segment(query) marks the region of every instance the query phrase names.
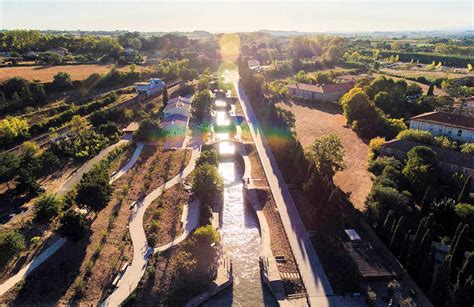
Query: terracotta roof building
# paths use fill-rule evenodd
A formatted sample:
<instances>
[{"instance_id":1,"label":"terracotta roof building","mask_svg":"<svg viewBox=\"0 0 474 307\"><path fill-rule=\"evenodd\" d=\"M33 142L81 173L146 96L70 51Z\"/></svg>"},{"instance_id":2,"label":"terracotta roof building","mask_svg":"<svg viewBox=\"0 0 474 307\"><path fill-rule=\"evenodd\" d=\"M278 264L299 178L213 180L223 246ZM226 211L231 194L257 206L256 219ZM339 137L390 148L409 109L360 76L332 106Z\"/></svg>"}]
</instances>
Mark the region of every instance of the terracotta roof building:
<instances>
[{"instance_id":1,"label":"terracotta roof building","mask_svg":"<svg viewBox=\"0 0 474 307\"><path fill-rule=\"evenodd\" d=\"M444 112L435 111L433 112L424 113L410 118L410 129L415 129L428 131L435 135L444 135L456 140L464 142L474 142L474 117Z\"/></svg>"},{"instance_id":2,"label":"terracotta roof building","mask_svg":"<svg viewBox=\"0 0 474 307\"><path fill-rule=\"evenodd\" d=\"M331 84L320 84L312 85L314 84L297 83L288 85L288 92L290 96L296 96L296 97L314 100L321 100L330 101L337 100L341 96L348 91L356 84L352 81L348 82L344 82Z\"/></svg>"}]
</instances>

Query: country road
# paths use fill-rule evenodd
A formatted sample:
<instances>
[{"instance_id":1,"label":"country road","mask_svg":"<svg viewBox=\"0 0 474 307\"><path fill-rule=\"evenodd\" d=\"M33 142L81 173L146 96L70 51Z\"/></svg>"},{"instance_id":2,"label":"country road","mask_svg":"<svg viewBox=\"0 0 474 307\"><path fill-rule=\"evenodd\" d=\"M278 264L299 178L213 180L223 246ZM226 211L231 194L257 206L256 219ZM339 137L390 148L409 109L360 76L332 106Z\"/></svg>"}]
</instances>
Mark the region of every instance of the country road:
<instances>
[{"instance_id":1,"label":"country road","mask_svg":"<svg viewBox=\"0 0 474 307\"><path fill-rule=\"evenodd\" d=\"M337 297L335 297L332 288L324 271L297 210L294 202L262 131L257 118L249 101L239 81L239 74L235 71L229 75L234 84L252 135L273 195L279 211L285 230L296 260L297 264L308 294L308 302L310 306L336 306Z\"/></svg>"}]
</instances>

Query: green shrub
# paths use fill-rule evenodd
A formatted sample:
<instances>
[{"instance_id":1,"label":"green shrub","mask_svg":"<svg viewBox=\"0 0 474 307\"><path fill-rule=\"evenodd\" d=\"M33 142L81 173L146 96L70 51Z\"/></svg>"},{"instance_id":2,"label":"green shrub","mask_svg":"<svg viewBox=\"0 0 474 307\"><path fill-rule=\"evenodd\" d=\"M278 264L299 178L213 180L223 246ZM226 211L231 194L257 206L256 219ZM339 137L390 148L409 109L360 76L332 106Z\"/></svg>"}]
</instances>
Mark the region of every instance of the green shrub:
<instances>
[{"instance_id":1,"label":"green shrub","mask_svg":"<svg viewBox=\"0 0 474 307\"><path fill-rule=\"evenodd\" d=\"M63 203L62 200L57 197L53 194L48 193L44 193L36 200L34 204L35 214L35 218L40 221L48 221L57 216L61 211Z\"/></svg>"},{"instance_id":2,"label":"green shrub","mask_svg":"<svg viewBox=\"0 0 474 307\"><path fill-rule=\"evenodd\" d=\"M6 264L10 259L16 255L21 251L25 249L26 245L24 235L17 230L9 230L11 231L6 231L0 234L0 267Z\"/></svg>"}]
</instances>

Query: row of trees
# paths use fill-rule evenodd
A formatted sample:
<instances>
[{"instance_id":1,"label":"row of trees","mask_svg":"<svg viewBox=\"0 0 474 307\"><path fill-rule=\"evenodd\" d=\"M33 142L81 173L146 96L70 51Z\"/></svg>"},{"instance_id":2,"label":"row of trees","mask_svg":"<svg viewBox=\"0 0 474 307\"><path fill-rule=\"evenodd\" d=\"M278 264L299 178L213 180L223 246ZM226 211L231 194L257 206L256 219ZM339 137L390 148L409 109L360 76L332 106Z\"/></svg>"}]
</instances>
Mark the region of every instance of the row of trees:
<instances>
[{"instance_id":1,"label":"row of trees","mask_svg":"<svg viewBox=\"0 0 474 307\"><path fill-rule=\"evenodd\" d=\"M458 280L457 276L463 266L465 252L472 249L472 232L467 224L472 224L474 213L473 199L470 197L471 179L456 175L452 177L443 176L438 168L436 153L426 146L418 146L411 149L408 153L406 162L401 162L392 158L380 157L370 163L369 170L376 175L372 189L366 201L366 213L381 237L406 267L422 289L428 291L434 304L443 307L446 300L459 302L459 296L466 298L466 293L472 290L473 283L465 278ZM436 252L432 247L432 240L446 244L451 243L451 249L442 266L437 269L434 259ZM461 303L454 306L471 306L472 297ZM449 267L450 274L443 273L443 267ZM464 229L461 242L459 238L460 229ZM450 254L455 254L452 264ZM473 261L468 258L466 262Z\"/></svg>"}]
</instances>

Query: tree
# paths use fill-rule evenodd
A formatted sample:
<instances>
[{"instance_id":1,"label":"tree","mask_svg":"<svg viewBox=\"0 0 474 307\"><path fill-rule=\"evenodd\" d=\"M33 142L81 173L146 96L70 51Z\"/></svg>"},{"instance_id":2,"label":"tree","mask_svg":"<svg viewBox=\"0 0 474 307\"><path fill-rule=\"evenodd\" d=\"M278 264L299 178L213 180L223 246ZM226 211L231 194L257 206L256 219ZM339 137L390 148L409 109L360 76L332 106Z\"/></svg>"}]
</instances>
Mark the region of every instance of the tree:
<instances>
[{"instance_id":1,"label":"tree","mask_svg":"<svg viewBox=\"0 0 474 307\"><path fill-rule=\"evenodd\" d=\"M143 119L140 123L138 130L134 133L134 139L147 142L154 141L160 138L162 134L162 130L160 126L159 127L159 122L148 118L147 119Z\"/></svg>"},{"instance_id":2,"label":"tree","mask_svg":"<svg viewBox=\"0 0 474 307\"><path fill-rule=\"evenodd\" d=\"M7 117L4 119L0 120L0 142L9 143L19 139L28 137L29 135L28 130L29 126L26 120L15 117Z\"/></svg>"},{"instance_id":3,"label":"tree","mask_svg":"<svg viewBox=\"0 0 474 307\"><path fill-rule=\"evenodd\" d=\"M82 214L77 213L71 210L66 213L61 219L60 223L59 232L62 236L73 242L78 242L82 238L85 233L86 229L86 222Z\"/></svg>"},{"instance_id":4,"label":"tree","mask_svg":"<svg viewBox=\"0 0 474 307\"><path fill-rule=\"evenodd\" d=\"M218 158L217 154L215 150L211 149L212 150L206 150L202 151L199 157L196 162L196 167L200 166L206 163L210 164L211 165L217 166L218 162Z\"/></svg>"},{"instance_id":5,"label":"tree","mask_svg":"<svg viewBox=\"0 0 474 307\"><path fill-rule=\"evenodd\" d=\"M431 287L430 291L430 295L431 301L435 306L440 307L444 306L445 301L449 291L449 259L445 259L445 261L437 268Z\"/></svg>"},{"instance_id":6,"label":"tree","mask_svg":"<svg viewBox=\"0 0 474 307\"><path fill-rule=\"evenodd\" d=\"M211 105L211 98L210 94L208 90L202 90L197 93L194 97L192 101L193 112L193 116L195 116L198 121L202 121L203 117L208 114L210 113Z\"/></svg>"},{"instance_id":7,"label":"tree","mask_svg":"<svg viewBox=\"0 0 474 307\"><path fill-rule=\"evenodd\" d=\"M466 143L461 145L461 152L467 154L474 155L474 143Z\"/></svg>"},{"instance_id":8,"label":"tree","mask_svg":"<svg viewBox=\"0 0 474 307\"><path fill-rule=\"evenodd\" d=\"M7 185L8 189L10 189L10 183L17 175L18 170L20 162L17 155L14 154L10 152L4 152L0 153L0 182L8 184Z\"/></svg>"},{"instance_id":9,"label":"tree","mask_svg":"<svg viewBox=\"0 0 474 307\"><path fill-rule=\"evenodd\" d=\"M162 99L164 104L166 104L169 99L168 96L168 91L166 86L165 86L162 93Z\"/></svg>"},{"instance_id":10,"label":"tree","mask_svg":"<svg viewBox=\"0 0 474 307\"><path fill-rule=\"evenodd\" d=\"M46 150L40 155L39 160L39 161L41 172L42 174L46 174L56 169L60 166L60 161L58 157L51 151L53 150Z\"/></svg>"},{"instance_id":11,"label":"tree","mask_svg":"<svg viewBox=\"0 0 474 307\"><path fill-rule=\"evenodd\" d=\"M9 231L5 231L0 234L0 267L4 266L10 259L21 251L25 249L26 245L24 235L17 230L11 230Z\"/></svg>"},{"instance_id":12,"label":"tree","mask_svg":"<svg viewBox=\"0 0 474 307\"><path fill-rule=\"evenodd\" d=\"M391 231L395 222L395 218L393 210L389 210L389 211L382 226L381 235L383 239L387 242L390 242L391 235Z\"/></svg>"},{"instance_id":13,"label":"tree","mask_svg":"<svg viewBox=\"0 0 474 307\"><path fill-rule=\"evenodd\" d=\"M400 250L404 235L405 235L405 219L403 215L398 221L398 223L397 223L391 239L390 242L390 246L393 251L398 255Z\"/></svg>"},{"instance_id":14,"label":"tree","mask_svg":"<svg viewBox=\"0 0 474 307\"><path fill-rule=\"evenodd\" d=\"M332 177L336 171L339 171L345 168L344 159L344 148L340 139L336 134L329 134L316 139L310 147L308 152L308 156L314 161L316 166L321 173L326 174Z\"/></svg>"},{"instance_id":15,"label":"tree","mask_svg":"<svg viewBox=\"0 0 474 307\"><path fill-rule=\"evenodd\" d=\"M469 202L470 198L471 184L472 178L470 175L466 180L460 193L458 197L458 203L465 202Z\"/></svg>"},{"instance_id":16,"label":"tree","mask_svg":"<svg viewBox=\"0 0 474 307\"><path fill-rule=\"evenodd\" d=\"M102 209L107 205L111 198L112 192L112 188L109 182L109 177L108 173L107 168L100 166L96 166L89 172L85 174L77 186L77 190L76 201L79 206L86 207L96 212L100 211Z\"/></svg>"},{"instance_id":17,"label":"tree","mask_svg":"<svg viewBox=\"0 0 474 307\"><path fill-rule=\"evenodd\" d=\"M431 83L427 92L427 96L433 96L434 94L434 84Z\"/></svg>"},{"instance_id":18,"label":"tree","mask_svg":"<svg viewBox=\"0 0 474 307\"><path fill-rule=\"evenodd\" d=\"M408 159L405 168L403 169L403 173L414 191L415 191L420 198L429 186L435 186L434 181L437 175L437 155L432 149L426 146L415 146L407 154Z\"/></svg>"},{"instance_id":19,"label":"tree","mask_svg":"<svg viewBox=\"0 0 474 307\"><path fill-rule=\"evenodd\" d=\"M57 197L55 194L45 193L38 197L34 204L35 214L36 219L40 221L48 221L57 216L61 212L62 206L62 200Z\"/></svg>"},{"instance_id":20,"label":"tree","mask_svg":"<svg viewBox=\"0 0 474 307\"><path fill-rule=\"evenodd\" d=\"M196 167L194 171L193 182L193 190L202 203L207 205L211 204L214 197L223 191L223 179L219 174L216 166L205 163L203 165Z\"/></svg>"},{"instance_id":21,"label":"tree","mask_svg":"<svg viewBox=\"0 0 474 307\"><path fill-rule=\"evenodd\" d=\"M56 90L66 90L72 88L73 85L71 77L68 73L62 72L58 72L54 77L52 84L51 84L55 91Z\"/></svg>"},{"instance_id":22,"label":"tree","mask_svg":"<svg viewBox=\"0 0 474 307\"><path fill-rule=\"evenodd\" d=\"M450 276L453 281L458 274L458 269L461 268L462 264L464 260L464 255L468 245L469 226L466 223L463 227L457 238L456 242L452 242L453 249L451 250L449 254L451 258L451 269Z\"/></svg>"}]
</instances>

